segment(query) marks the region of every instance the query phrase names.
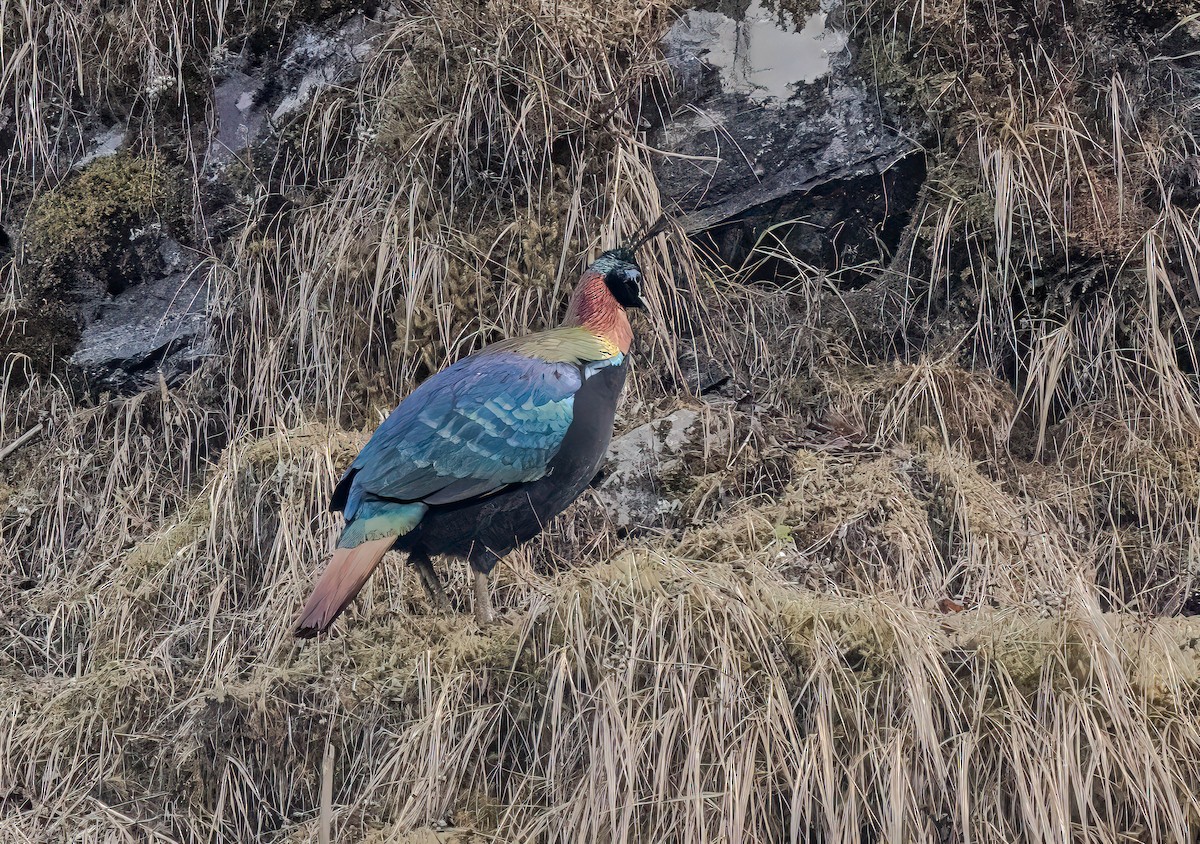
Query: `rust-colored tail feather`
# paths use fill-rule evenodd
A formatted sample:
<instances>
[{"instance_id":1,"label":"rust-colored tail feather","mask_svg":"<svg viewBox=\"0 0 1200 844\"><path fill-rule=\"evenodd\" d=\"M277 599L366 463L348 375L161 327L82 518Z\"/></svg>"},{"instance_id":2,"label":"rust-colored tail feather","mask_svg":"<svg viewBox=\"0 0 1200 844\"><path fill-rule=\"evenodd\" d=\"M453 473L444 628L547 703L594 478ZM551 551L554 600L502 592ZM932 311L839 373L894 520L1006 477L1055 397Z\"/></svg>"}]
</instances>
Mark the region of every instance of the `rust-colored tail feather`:
<instances>
[{"instance_id":1,"label":"rust-colored tail feather","mask_svg":"<svg viewBox=\"0 0 1200 844\"><path fill-rule=\"evenodd\" d=\"M332 558L318 580L297 621L295 635L302 638L311 638L328 629L337 617L358 593L382 558L395 541L396 537L392 536L364 542L353 548L339 548L334 551Z\"/></svg>"}]
</instances>

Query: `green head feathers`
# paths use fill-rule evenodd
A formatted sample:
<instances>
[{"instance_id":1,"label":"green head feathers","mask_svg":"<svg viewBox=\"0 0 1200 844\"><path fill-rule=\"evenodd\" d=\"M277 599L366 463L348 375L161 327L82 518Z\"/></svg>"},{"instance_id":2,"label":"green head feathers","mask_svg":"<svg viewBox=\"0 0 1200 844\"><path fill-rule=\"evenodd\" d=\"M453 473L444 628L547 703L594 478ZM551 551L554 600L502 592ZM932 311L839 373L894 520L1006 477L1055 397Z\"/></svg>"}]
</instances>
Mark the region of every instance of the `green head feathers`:
<instances>
[{"instance_id":1,"label":"green head feathers","mask_svg":"<svg viewBox=\"0 0 1200 844\"><path fill-rule=\"evenodd\" d=\"M592 264L592 269L604 274L624 266L638 267L633 250L627 247L620 247L603 252Z\"/></svg>"}]
</instances>

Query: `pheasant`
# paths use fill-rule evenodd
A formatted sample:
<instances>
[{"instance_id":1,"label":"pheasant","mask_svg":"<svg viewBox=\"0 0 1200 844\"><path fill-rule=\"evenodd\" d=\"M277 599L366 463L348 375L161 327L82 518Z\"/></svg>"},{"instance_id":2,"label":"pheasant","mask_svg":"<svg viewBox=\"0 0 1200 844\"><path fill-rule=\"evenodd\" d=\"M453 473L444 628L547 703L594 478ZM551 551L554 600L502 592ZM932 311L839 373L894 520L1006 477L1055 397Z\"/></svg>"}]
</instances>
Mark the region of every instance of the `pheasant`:
<instances>
[{"instance_id":1,"label":"pheasant","mask_svg":"<svg viewBox=\"0 0 1200 844\"><path fill-rule=\"evenodd\" d=\"M389 549L406 551L433 603L443 608L450 606L430 558L441 554L466 559L474 573L474 613L481 626L492 621L489 575L501 557L535 536L586 489L596 474L611 439L617 400L625 382L633 332L625 309L644 308L640 288L642 274L631 248L603 252L582 274L560 327L492 344L431 376L408 395L379 427L335 487L329 507L344 514L346 522L335 549L298 618L295 634L306 639L326 631L356 595Z\"/></svg>"}]
</instances>

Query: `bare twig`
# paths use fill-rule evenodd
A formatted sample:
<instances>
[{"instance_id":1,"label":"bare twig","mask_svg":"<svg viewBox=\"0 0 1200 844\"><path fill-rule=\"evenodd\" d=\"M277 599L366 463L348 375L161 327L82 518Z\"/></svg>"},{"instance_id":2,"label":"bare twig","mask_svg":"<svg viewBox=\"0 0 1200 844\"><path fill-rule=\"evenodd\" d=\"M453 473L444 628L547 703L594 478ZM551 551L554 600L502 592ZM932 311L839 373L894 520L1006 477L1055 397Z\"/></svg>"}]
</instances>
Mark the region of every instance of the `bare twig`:
<instances>
[{"instance_id":1,"label":"bare twig","mask_svg":"<svg viewBox=\"0 0 1200 844\"><path fill-rule=\"evenodd\" d=\"M334 766L334 748L331 740L327 740L322 763L320 801L320 815L319 838L320 844L331 844L332 799Z\"/></svg>"},{"instance_id":2,"label":"bare twig","mask_svg":"<svg viewBox=\"0 0 1200 844\"><path fill-rule=\"evenodd\" d=\"M11 443L0 450L0 462L6 458L40 433L41 433L45 424L40 422L26 431Z\"/></svg>"}]
</instances>

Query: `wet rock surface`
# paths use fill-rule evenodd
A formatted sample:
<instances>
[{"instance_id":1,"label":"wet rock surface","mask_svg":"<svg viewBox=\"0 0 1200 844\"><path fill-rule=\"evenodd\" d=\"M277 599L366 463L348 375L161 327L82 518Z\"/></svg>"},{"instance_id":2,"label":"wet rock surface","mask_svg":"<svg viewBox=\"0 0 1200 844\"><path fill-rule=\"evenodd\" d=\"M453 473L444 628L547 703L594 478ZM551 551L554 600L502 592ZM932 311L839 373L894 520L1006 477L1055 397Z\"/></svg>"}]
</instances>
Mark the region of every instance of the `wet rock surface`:
<instances>
[{"instance_id":1,"label":"wet rock surface","mask_svg":"<svg viewBox=\"0 0 1200 844\"><path fill-rule=\"evenodd\" d=\"M167 274L159 278L142 282L97 304L95 317L83 329L70 362L74 374L81 377L87 390L132 393L164 383L172 386L193 370L208 350L207 274L188 257L174 241L168 239L159 247Z\"/></svg>"},{"instance_id":2,"label":"wet rock surface","mask_svg":"<svg viewBox=\"0 0 1200 844\"><path fill-rule=\"evenodd\" d=\"M213 108L216 120L216 133L209 148L206 168L210 174L268 137L272 129L305 106L315 97L332 86L348 84L358 76L366 59L370 56L383 29L381 21L387 14L380 12L373 18L360 12L345 18L301 29L290 41L290 45L279 60L265 61L246 53L231 58L213 92Z\"/></svg>"},{"instance_id":3,"label":"wet rock surface","mask_svg":"<svg viewBox=\"0 0 1200 844\"><path fill-rule=\"evenodd\" d=\"M655 172L665 199L686 215L686 229L731 266L741 266L760 237L773 226L784 247L799 261L853 280L862 278L862 268L886 263L902 232L924 176L924 158L897 114L866 82L851 73L853 46L839 25L837 9L821 7L788 11L754 2L703 4L684 13L664 37L663 46L678 85L655 135L656 146L668 153L659 159ZM758 273L771 279L774 269L768 263Z\"/></svg>"}]
</instances>

